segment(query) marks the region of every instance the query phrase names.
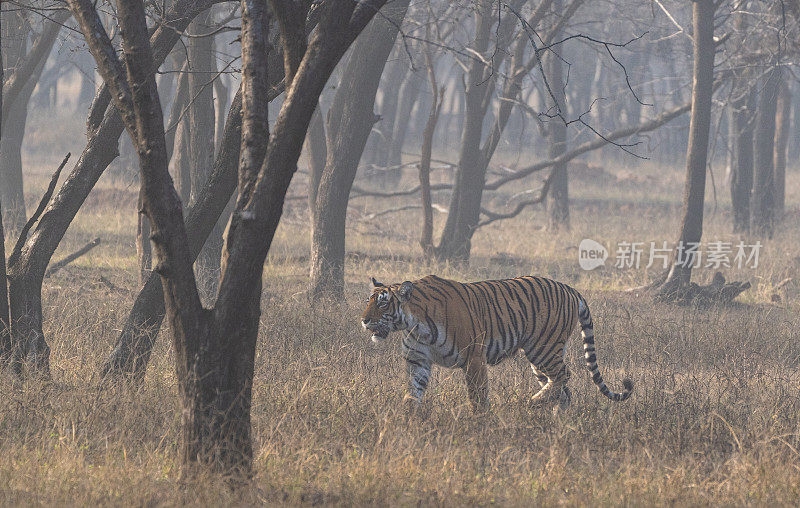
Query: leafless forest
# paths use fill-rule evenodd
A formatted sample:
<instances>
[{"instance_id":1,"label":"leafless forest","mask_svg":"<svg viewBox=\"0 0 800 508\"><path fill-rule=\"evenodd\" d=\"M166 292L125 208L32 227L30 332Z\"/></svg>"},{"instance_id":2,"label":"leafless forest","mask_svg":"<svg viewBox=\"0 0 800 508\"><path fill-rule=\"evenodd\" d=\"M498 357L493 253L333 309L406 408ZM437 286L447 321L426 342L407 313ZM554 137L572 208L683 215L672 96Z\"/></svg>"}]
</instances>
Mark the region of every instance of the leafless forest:
<instances>
[{"instance_id":1,"label":"leafless forest","mask_svg":"<svg viewBox=\"0 0 800 508\"><path fill-rule=\"evenodd\" d=\"M2 0L2 118L0 148L0 494L2 505L340 504L345 505L795 505L800 497L800 237L800 2L796 0L159 0ZM370 292L370 276L393 284L430 274L465 282L536 274L569 284L585 296L594 316L598 363L611 386L629 377L637 386L630 400L614 404L600 395L587 374L577 329L566 350L573 404L560 412L530 404L538 382L523 355L489 369L490 411L474 413L460 371L435 367L426 396L414 410L403 403L407 380L398 335L374 345L359 321Z\"/></svg>"}]
</instances>

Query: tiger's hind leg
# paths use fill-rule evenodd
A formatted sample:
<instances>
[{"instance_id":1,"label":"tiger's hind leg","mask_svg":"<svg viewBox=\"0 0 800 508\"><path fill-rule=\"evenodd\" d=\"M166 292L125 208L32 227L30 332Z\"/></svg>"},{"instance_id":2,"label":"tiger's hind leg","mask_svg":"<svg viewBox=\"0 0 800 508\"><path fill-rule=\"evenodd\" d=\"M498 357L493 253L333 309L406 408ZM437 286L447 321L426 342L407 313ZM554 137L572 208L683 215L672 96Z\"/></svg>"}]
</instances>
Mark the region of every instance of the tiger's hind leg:
<instances>
[{"instance_id":1,"label":"tiger's hind leg","mask_svg":"<svg viewBox=\"0 0 800 508\"><path fill-rule=\"evenodd\" d=\"M533 371L542 387L530 400L536 405L558 402L560 408L564 409L569 406L571 399L571 395L567 386L567 382L570 377L570 373L564 362L563 354L564 350L564 344L562 343L554 348L549 358L540 360L528 358L531 363Z\"/></svg>"},{"instance_id":2,"label":"tiger's hind leg","mask_svg":"<svg viewBox=\"0 0 800 508\"><path fill-rule=\"evenodd\" d=\"M546 386L549 381L549 379L543 372L539 371L533 363L531 363L531 368L535 377L536 378L540 388L537 394Z\"/></svg>"}]
</instances>

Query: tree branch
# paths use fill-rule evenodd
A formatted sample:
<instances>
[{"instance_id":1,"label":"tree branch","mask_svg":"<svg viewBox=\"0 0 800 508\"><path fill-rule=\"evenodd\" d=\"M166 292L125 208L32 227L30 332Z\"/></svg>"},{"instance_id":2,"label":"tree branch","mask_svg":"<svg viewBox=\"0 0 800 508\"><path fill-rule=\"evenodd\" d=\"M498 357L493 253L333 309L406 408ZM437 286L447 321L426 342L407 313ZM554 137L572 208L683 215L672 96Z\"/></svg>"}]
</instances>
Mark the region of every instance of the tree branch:
<instances>
[{"instance_id":1,"label":"tree branch","mask_svg":"<svg viewBox=\"0 0 800 508\"><path fill-rule=\"evenodd\" d=\"M20 231L18 239L9 257L8 262L9 266L14 265L19 257L27 240L29 231L37 221L50 201L61 173L72 153L68 153L63 160L53 175L47 189L40 200L37 208Z\"/></svg>"}]
</instances>

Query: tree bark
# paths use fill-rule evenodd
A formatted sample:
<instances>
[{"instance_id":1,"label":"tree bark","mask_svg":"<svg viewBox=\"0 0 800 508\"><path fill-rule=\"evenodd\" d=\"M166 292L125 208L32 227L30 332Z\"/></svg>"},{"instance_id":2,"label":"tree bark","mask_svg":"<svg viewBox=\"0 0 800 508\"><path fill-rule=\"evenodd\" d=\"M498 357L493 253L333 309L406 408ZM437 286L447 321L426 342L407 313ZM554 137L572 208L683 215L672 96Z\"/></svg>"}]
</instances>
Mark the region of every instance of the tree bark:
<instances>
[{"instance_id":1,"label":"tree bark","mask_svg":"<svg viewBox=\"0 0 800 508\"><path fill-rule=\"evenodd\" d=\"M758 236L771 238L774 230L775 212L775 188L773 159L775 139L777 100L779 88L779 74L777 68L772 68L767 74L759 95L755 134L754 179L752 198L752 206L751 229Z\"/></svg>"},{"instance_id":2,"label":"tree bark","mask_svg":"<svg viewBox=\"0 0 800 508\"><path fill-rule=\"evenodd\" d=\"M317 194L327 158L326 136L324 123L320 105L319 104L312 118L306 140L306 149L308 153L310 164L310 168L308 195L308 202L310 218L313 220L316 209Z\"/></svg>"},{"instance_id":3,"label":"tree bark","mask_svg":"<svg viewBox=\"0 0 800 508\"><path fill-rule=\"evenodd\" d=\"M30 367L44 371L49 370L49 350L42 334L41 286L48 263L75 215L104 170L118 154L117 143L124 128L122 119L114 106L109 107L112 98L105 85L95 96L87 124L88 142L79 160L31 232L28 240L13 261L9 260L8 271L9 299L15 336L26 337L31 339L17 342L21 348L17 356L33 360ZM150 41L154 56L150 72L154 72L163 61L193 17L211 5L213 1L178 0L167 14L165 21L154 30Z\"/></svg>"},{"instance_id":4,"label":"tree bark","mask_svg":"<svg viewBox=\"0 0 800 508\"><path fill-rule=\"evenodd\" d=\"M738 91L739 95L730 105L730 120L732 131L730 138L732 157L730 187L733 212L733 229L735 233L748 233L750 229L750 205L753 182L753 171L754 121L753 114L756 96L754 89Z\"/></svg>"},{"instance_id":5,"label":"tree bark","mask_svg":"<svg viewBox=\"0 0 800 508\"><path fill-rule=\"evenodd\" d=\"M556 110L564 117L552 118L548 126L548 157L554 159L565 153L567 146L567 126L565 120L567 112L562 58L550 51L546 56L546 70ZM563 229L570 230L569 206L568 177L566 163L561 163L553 166L546 202L548 221L548 229L552 231ZM563 0L555 0L552 8L559 13L563 8ZM629 123L638 123L638 117L636 122Z\"/></svg>"},{"instance_id":6,"label":"tree bark","mask_svg":"<svg viewBox=\"0 0 800 508\"><path fill-rule=\"evenodd\" d=\"M715 4L714 0L698 0L693 3L693 72L692 105L686 166L686 179L683 204L683 217L679 237L679 246L666 280L659 291L666 298L672 298L680 288L688 287L695 259L682 254L680 248L700 243L702 237L705 187L713 91L715 46L714 41L714 22Z\"/></svg>"},{"instance_id":7,"label":"tree bark","mask_svg":"<svg viewBox=\"0 0 800 508\"><path fill-rule=\"evenodd\" d=\"M433 233L433 214L430 181L430 173L434 136L444 97L444 87L438 88L435 65L430 49L426 48L425 58L431 90L432 100L428 118L424 130L421 151L421 159L419 165L419 175L420 183L423 226L420 241L420 245L426 257L434 256Z\"/></svg>"},{"instance_id":8,"label":"tree bark","mask_svg":"<svg viewBox=\"0 0 800 508\"><path fill-rule=\"evenodd\" d=\"M214 37L208 35L213 17L211 8L194 20L188 30L193 35L188 42L188 97L190 98L188 131L184 131L184 135L189 134L189 164L191 177L191 200L195 200L205 185L214 162L214 144L215 114L213 90L216 68L214 62L213 47ZM206 301L216 292L216 287L219 277L219 267L224 225L217 224L197 259L195 266L202 298Z\"/></svg>"},{"instance_id":9,"label":"tree bark","mask_svg":"<svg viewBox=\"0 0 800 508\"><path fill-rule=\"evenodd\" d=\"M150 241L150 233L151 235L149 220L143 212L143 196L140 191L137 206L137 229L136 244L138 263L139 267L138 280L139 288L143 287L149 276L151 270L152 260L152 251Z\"/></svg>"},{"instance_id":10,"label":"tree bark","mask_svg":"<svg viewBox=\"0 0 800 508\"><path fill-rule=\"evenodd\" d=\"M53 17L53 21L44 20L41 32L27 52L25 41L28 35L21 19L19 24L5 27L6 32L11 31L13 36L19 38L20 42L4 49L9 50L14 61L18 62L4 87L5 95L2 108L3 124L14 125L15 129L7 129L0 143L0 199L5 206L4 213L7 228L11 231L19 231L27 219L24 198L24 184L21 155L21 150L28 113L28 106L34 89L41 76L45 64L63 22L69 17L69 12L59 11Z\"/></svg>"},{"instance_id":11,"label":"tree bark","mask_svg":"<svg viewBox=\"0 0 800 508\"><path fill-rule=\"evenodd\" d=\"M417 69L411 68L408 72L406 78L401 87L399 94L397 111L392 128L387 159L380 164L385 168L392 168L401 164L402 160L402 151L407 133L412 111L418 99L422 87ZM399 182L400 170L396 169L385 172L385 179L389 184Z\"/></svg>"},{"instance_id":12,"label":"tree bark","mask_svg":"<svg viewBox=\"0 0 800 508\"><path fill-rule=\"evenodd\" d=\"M0 211L0 351L7 352L11 351L10 332L10 321L7 280L4 234L2 211ZM2 80L2 70L0 70L0 83Z\"/></svg>"},{"instance_id":13,"label":"tree bark","mask_svg":"<svg viewBox=\"0 0 800 508\"><path fill-rule=\"evenodd\" d=\"M237 176L236 169L240 154L242 119L241 88L234 96L227 118L220 148L217 154L214 167L203 191L195 202L187 209L185 225L189 237L191 255L193 263L216 223L221 216L237 186ZM143 378L157 337L165 315L165 307L160 276L151 273L136 299L114 347L102 369L102 376L129 377L139 381ZM279 51L269 51L268 74L272 88L268 97L271 102L281 91L277 86L283 78L283 65Z\"/></svg>"},{"instance_id":14,"label":"tree bark","mask_svg":"<svg viewBox=\"0 0 800 508\"><path fill-rule=\"evenodd\" d=\"M381 119L377 124L375 130L377 131L375 136L374 149L369 155L373 164L383 169L387 164L398 107L401 87L396 84L401 83L406 71L406 64L403 60L404 56L400 56L401 51L395 51L396 55L393 61L389 62L389 70L385 73L384 84L380 89L382 93L380 108L380 115Z\"/></svg>"},{"instance_id":15,"label":"tree bark","mask_svg":"<svg viewBox=\"0 0 800 508\"><path fill-rule=\"evenodd\" d=\"M778 222L783 215L785 210L785 191L786 171L787 149L790 126L791 105L791 93L786 80L782 78L780 81L776 109L776 128L773 159L774 163L775 205L775 218Z\"/></svg>"},{"instance_id":16,"label":"tree bark","mask_svg":"<svg viewBox=\"0 0 800 508\"><path fill-rule=\"evenodd\" d=\"M327 137L327 161L319 183L315 212L312 223L310 290L312 299L342 297L344 289L345 227L347 206L350 192L366 142L372 127L378 118L373 112L375 97L385 65L408 7L408 0L397 0L388 6L380 16L376 17L356 42L331 106L328 112Z\"/></svg>"},{"instance_id":17,"label":"tree bark","mask_svg":"<svg viewBox=\"0 0 800 508\"><path fill-rule=\"evenodd\" d=\"M4 213L9 231L18 232L25 223L27 217L24 196L24 183L22 165L21 150L26 125L28 100L35 84L29 84L17 96L17 100L8 110L8 116L2 120L5 125L14 125L15 129L7 129L0 141L0 181L2 181L0 196L5 206Z\"/></svg>"},{"instance_id":18,"label":"tree bark","mask_svg":"<svg viewBox=\"0 0 800 508\"><path fill-rule=\"evenodd\" d=\"M491 80L486 78L487 70L481 61L472 60L465 81L465 112L456 178L447 219L436 254L442 258L455 261L465 261L469 258L471 237L473 232L471 226L477 225L486 168L482 162L480 147L482 135L484 118L488 106L486 98L491 91L489 87ZM485 55L488 49L492 23L494 16L491 2L481 0L475 4L475 37L471 46L472 51L479 55Z\"/></svg>"},{"instance_id":19,"label":"tree bark","mask_svg":"<svg viewBox=\"0 0 800 508\"><path fill-rule=\"evenodd\" d=\"M5 243L5 235L3 223L2 202L2 197L0 197L0 351L7 352L12 350L10 331L10 318L8 296L6 266ZM4 75L2 50L0 53L0 111L2 111ZM0 117L0 141L2 141L2 131L3 123ZM0 37L2 34L2 20L0 17Z\"/></svg>"}]
</instances>

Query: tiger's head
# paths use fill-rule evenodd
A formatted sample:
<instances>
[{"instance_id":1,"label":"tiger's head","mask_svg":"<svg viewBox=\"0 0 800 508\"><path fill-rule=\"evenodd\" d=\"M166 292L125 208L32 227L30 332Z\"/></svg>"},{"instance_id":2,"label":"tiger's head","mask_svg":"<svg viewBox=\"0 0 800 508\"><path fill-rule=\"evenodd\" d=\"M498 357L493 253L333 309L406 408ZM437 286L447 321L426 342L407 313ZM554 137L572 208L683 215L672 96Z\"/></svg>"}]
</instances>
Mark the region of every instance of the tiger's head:
<instances>
[{"instance_id":1,"label":"tiger's head","mask_svg":"<svg viewBox=\"0 0 800 508\"><path fill-rule=\"evenodd\" d=\"M406 281L400 284L388 285L382 284L371 277L371 294L362 317L362 326L372 332L372 341L377 343L387 338L389 332L406 329L407 325L406 314L402 307L410 299L414 286L412 282Z\"/></svg>"}]
</instances>

